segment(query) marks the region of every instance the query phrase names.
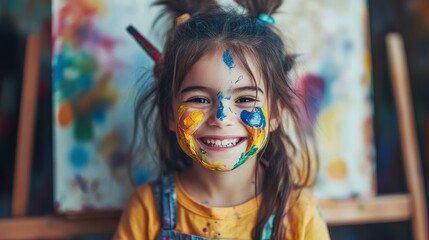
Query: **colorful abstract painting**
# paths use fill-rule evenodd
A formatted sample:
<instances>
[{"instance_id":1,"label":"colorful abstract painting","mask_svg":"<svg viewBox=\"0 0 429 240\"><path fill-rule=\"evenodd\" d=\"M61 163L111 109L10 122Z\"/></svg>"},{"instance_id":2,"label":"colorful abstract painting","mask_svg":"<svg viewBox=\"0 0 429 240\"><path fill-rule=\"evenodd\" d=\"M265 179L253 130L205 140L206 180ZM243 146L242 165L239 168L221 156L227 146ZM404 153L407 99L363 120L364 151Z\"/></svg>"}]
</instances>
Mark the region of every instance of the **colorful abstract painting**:
<instances>
[{"instance_id":1,"label":"colorful abstract painting","mask_svg":"<svg viewBox=\"0 0 429 240\"><path fill-rule=\"evenodd\" d=\"M291 0L285 2L281 9L282 13L277 20L278 26L284 34L289 47L297 56L297 63L295 71L292 76L296 81L296 88L301 95L308 108L308 121L315 125L315 133L320 159L320 168L316 183L315 192L319 198L343 198L372 195L374 191L374 149L372 132L373 120L373 110L371 90L371 67L370 58L368 21L366 1L360 0L323 0L307 1Z\"/></svg>"},{"instance_id":2,"label":"colorful abstract painting","mask_svg":"<svg viewBox=\"0 0 429 240\"><path fill-rule=\"evenodd\" d=\"M161 42L154 37L156 32L151 31L151 25L157 12L148 13L150 2L133 0L53 0L53 94L55 181L55 206L57 212L82 212L98 209L120 209L128 199L133 189L129 178L126 154L130 143L133 129L134 102L137 90L137 80L150 73L154 63L126 30L127 26L133 25L146 35L153 35L148 38L154 43ZM141 156L140 164L131 168L131 172L137 185L147 181L154 176L150 156Z\"/></svg>"}]
</instances>

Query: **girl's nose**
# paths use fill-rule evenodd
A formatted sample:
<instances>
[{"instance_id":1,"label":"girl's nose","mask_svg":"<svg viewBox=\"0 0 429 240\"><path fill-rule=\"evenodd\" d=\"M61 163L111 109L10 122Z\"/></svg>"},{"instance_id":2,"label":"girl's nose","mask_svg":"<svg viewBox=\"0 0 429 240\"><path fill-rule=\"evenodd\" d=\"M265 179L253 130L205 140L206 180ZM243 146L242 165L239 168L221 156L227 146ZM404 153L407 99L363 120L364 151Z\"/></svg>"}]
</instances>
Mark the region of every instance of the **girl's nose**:
<instances>
[{"instance_id":1,"label":"girl's nose","mask_svg":"<svg viewBox=\"0 0 429 240\"><path fill-rule=\"evenodd\" d=\"M233 111L225 102L221 101L219 101L217 106L213 108L207 121L210 126L214 126L223 127L229 126L235 123L237 119L236 120L237 116L233 113Z\"/></svg>"}]
</instances>

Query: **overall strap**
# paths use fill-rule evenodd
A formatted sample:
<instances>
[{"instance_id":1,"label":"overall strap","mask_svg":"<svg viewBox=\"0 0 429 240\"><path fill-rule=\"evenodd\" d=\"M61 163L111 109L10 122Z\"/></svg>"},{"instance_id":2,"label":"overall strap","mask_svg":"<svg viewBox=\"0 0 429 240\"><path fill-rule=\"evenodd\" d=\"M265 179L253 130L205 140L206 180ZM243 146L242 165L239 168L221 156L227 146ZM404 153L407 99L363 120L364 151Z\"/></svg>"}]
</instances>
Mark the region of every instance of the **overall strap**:
<instances>
[{"instance_id":1,"label":"overall strap","mask_svg":"<svg viewBox=\"0 0 429 240\"><path fill-rule=\"evenodd\" d=\"M165 175L159 180L153 184L153 188L155 200L159 217L160 217L161 227L161 233L158 239L165 239L172 236L172 232L177 224L176 217L176 195L174 177L170 175Z\"/></svg>"}]
</instances>

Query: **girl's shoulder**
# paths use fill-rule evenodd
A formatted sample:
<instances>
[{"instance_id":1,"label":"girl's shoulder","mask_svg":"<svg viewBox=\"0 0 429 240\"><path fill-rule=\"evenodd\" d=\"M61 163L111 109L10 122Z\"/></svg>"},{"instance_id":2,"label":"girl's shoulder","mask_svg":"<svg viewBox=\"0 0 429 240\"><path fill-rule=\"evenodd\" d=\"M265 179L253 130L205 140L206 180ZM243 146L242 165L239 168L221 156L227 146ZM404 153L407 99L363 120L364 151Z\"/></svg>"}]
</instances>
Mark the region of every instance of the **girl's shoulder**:
<instances>
[{"instance_id":1,"label":"girl's shoulder","mask_svg":"<svg viewBox=\"0 0 429 240\"><path fill-rule=\"evenodd\" d=\"M300 190L296 190L292 192L287 208L288 211L285 220L285 224L287 229L289 230L288 233L293 235L292 239L329 239L329 235L325 219L321 210L319 206L317 198L313 194L309 189L304 189ZM289 231L294 230L291 232Z\"/></svg>"},{"instance_id":2,"label":"girl's shoulder","mask_svg":"<svg viewBox=\"0 0 429 240\"><path fill-rule=\"evenodd\" d=\"M151 196L153 196L152 188L153 182L147 182L135 188L134 192L134 196L142 197L143 198L147 198Z\"/></svg>"},{"instance_id":3,"label":"girl's shoulder","mask_svg":"<svg viewBox=\"0 0 429 240\"><path fill-rule=\"evenodd\" d=\"M322 218L322 214L320 210L319 204L317 199L309 189L302 189L298 190L295 190L292 192L288 202L287 211L289 211L289 214L296 218L306 219L314 217L314 214L319 214Z\"/></svg>"},{"instance_id":4,"label":"girl's shoulder","mask_svg":"<svg viewBox=\"0 0 429 240\"><path fill-rule=\"evenodd\" d=\"M131 197L128 203L128 208L141 209L142 211L146 211L150 215L157 214L152 212L153 209L157 209L155 207L156 202L154 196L152 188L152 183L149 182L141 185L135 188L134 192Z\"/></svg>"},{"instance_id":5,"label":"girl's shoulder","mask_svg":"<svg viewBox=\"0 0 429 240\"><path fill-rule=\"evenodd\" d=\"M114 239L155 239L156 236L160 227L159 219L155 201L152 191L151 183L147 183L137 187L125 207L116 231Z\"/></svg>"}]
</instances>

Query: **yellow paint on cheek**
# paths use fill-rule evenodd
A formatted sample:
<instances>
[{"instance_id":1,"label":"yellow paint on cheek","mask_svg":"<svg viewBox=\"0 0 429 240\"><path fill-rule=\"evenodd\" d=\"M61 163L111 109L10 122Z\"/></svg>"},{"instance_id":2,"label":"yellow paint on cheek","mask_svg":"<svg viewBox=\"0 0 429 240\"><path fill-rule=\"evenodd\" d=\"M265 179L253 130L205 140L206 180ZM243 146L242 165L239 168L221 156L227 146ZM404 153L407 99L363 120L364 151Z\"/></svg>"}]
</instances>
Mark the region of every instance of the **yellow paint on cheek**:
<instances>
[{"instance_id":1,"label":"yellow paint on cheek","mask_svg":"<svg viewBox=\"0 0 429 240\"><path fill-rule=\"evenodd\" d=\"M204 117L204 112L200 111L196 111L194 112L193 112L187 117L183 120L184 126L191 130L195 128L201 122Z\"/></svg>"},{"instance_id":2,"label":"yellow paint on cheek","mask_svg":"<svg viewBox=\"0 0 429 240\"><path fill-rule=\"evenodd\" d=\"M194 155L196 155L196 151L195 146L192 135L188 134L185 133L184 135L187 143L189 144L189 149L191 154L192 153Z\"/></svg>"},{"instance_id":3,"label":"yellow paint on cheek","mask_svg":"<svg viewBox=\"0 0 429 240\"><path fill-rule=\"evenodd\" d=\"M181 105L178 110L177 118L178 120L181 119L184 113L188 108L184 105Z\"/></svg>"},{"instance_id":4,"label":"yellow paint on cheek","mask_svg":"<svg viewBox=\"0 0 429 240\"><path fill-rule=\"evenodd\" d=\"M177 117L177 122L182 124L178 124L179 135L178 140L180 146L182 147L183 151L190 155L194 156L198 156L196 145L193 136L195 129L200 123L204 117L204 111L198 111L190 112L188 107L183 105L179 107ZM187 116L184 114L188 114Z\"/></svg>"}]
</instances>

